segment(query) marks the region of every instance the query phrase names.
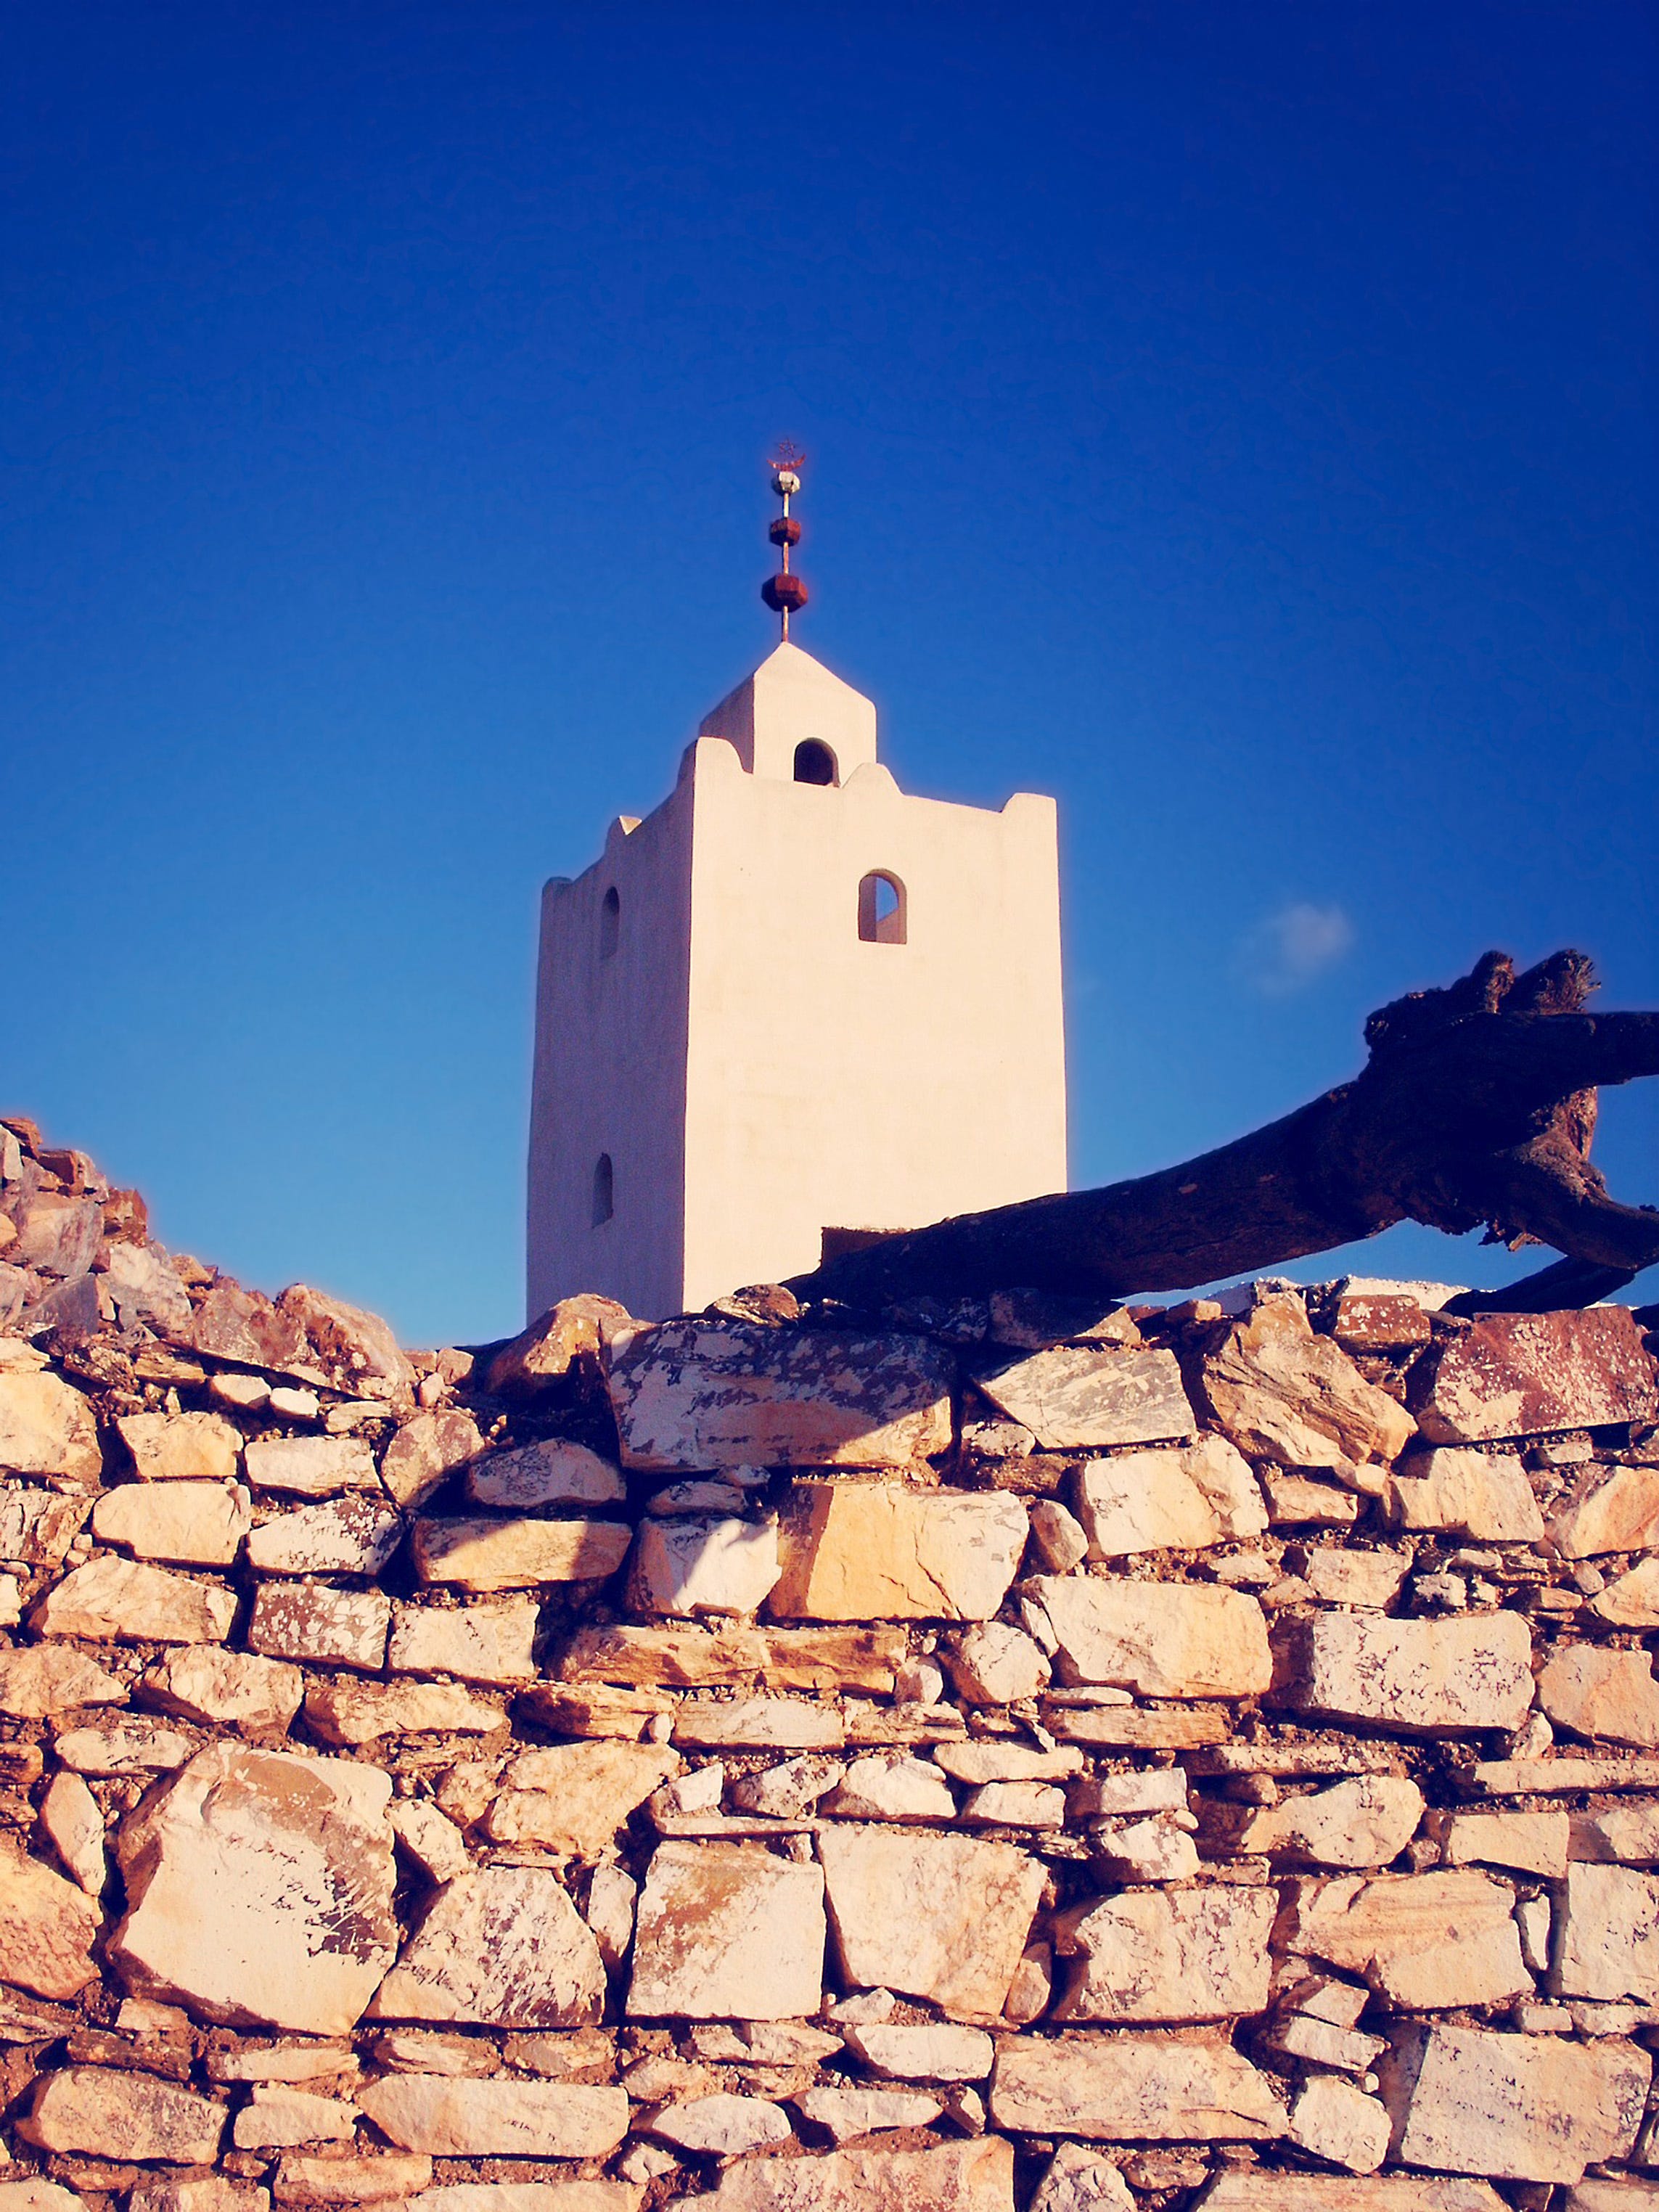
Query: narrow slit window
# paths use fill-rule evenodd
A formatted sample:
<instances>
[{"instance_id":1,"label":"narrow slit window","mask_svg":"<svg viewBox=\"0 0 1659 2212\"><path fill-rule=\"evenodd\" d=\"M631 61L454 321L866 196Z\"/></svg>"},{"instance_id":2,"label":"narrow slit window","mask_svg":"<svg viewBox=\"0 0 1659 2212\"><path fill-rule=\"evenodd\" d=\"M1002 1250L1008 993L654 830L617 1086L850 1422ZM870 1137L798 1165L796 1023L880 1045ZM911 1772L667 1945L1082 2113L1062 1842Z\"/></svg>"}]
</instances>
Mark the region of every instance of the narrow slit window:
<instances>
[{"instance_id":1,"label":"narrow slit window","mask_svg":"<svg viewBox=\"0 0 1659 2212\"><path fill-rule=\"evenodd\" d=\"M873 872L866 875L860 883L858 911L860 939L872 943L902 945L907 941L907 903L905 889L899 878L885 872Z\"/></svg>"},{"instance_id":2,"label":"narrow slit window","mask_svg":"<svg viewBox=\"0 0 1659 2212\"><path fill-rule=\"evenodd\" d=\"M838 783L838 769L836 756L830 747L818 740L808 739L797 744L793 757L793 779L796 782L818 786L833 787Z\"/></svg>"},{"instance_id":3,"label":"narrow slit window","mask_svg":"<svg viewBox=\"0 0 1659 2212\"><path fill-rule=\"evenodd\" d=\"M613 886L607 890L601 904L599 921L599 947L600 958L609 958L614 956L618 948L620 927L620 899L618 890Z\"/></svg>"},{"instance_id":4,"label":"narrow slit window","mask_svg":"<svg viewBox=\"0 0 1659 2212\"><path fill-rule=\"evenodd\" d=\"M612 1159L607 1152L599 1156L593 1170L592 1194L592 1225L596 1228L609 1221L614 1213L614 1171Z\"/></svg>"}]
</instances>

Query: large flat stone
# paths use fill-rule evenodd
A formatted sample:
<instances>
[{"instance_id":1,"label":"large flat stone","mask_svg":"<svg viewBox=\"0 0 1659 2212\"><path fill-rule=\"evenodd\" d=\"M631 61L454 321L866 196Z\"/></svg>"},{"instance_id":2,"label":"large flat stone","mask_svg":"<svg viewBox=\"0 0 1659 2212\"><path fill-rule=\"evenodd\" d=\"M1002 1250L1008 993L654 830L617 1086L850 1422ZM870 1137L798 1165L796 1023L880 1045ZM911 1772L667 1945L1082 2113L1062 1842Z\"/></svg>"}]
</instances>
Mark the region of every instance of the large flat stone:
<instances>
[{"instance_id":1,"label":"large flat stone","mask_svg":"<svg viewBox=\"0 0 1659 2212\"><path fill-rule=\"evenodd\" d=\"M449 2157L602 2158L614 2149L628 2132L628 2094L619 2087L511 2079L478 2080L438 2075L393 2074L370 2083L358 2091L358 2104L386 2138L398 2148Z\"/></svg>"},{"instance_id":2,"label":"large flat stone","mask_svg":"<svg viewBox=\"0 0 1659 2212\"><path fill-rule=\"evenodd\" d=\"M618 1333L607 1346L607 1379L625 1466L663 1472L741 1466L902 1467L950 1448L953 1366L946 1354L923 1337L863 1335L689 1320Z\"/></svg>"},{"instance_id":3,"label":"large flat stone","mask_svg":"<svg viewBox=\"0 0 1659 2212\"><path fill-rule=\"evenodd\" d=\"M497 1519L476 1516L416 1519L413 1531L413 1555L421 1582L477 1591L533 1587L541 1583L602 1580L619 1569L629 1547L633 1532L625 1522L588 1519Z\"/></svg>"},{"instance_id":4,"label":"large flat stone","mask_svg":"<svg viewBox=\"0 0 1659 2212\"><path fill-rule=\"evenodd\" d=\"M9 1842L0 1847L0 1980L47 1999L70 1999L99 1975L91 1951L102 1929L102 1911L80 1888Z\"/></svg>"},{"instance_id":5,"label":"large flat stone","mask_svg":"<svg viewBox=\"0 0 1659 2212\"><path fill-rule=\"evenodd\" d=\"M131 1415L119 1419L115 1425L141 1481L186 1480L223 1482L234 1479L242 1447L241 1434L227 1418L210 1412L193 1412L173 1414L158 1413Z\"/></svg>"},{"instance_id":6,"label":"large flat stone","mask_svg":"<svg viewBox=\"0 0 1659 2212\"><path fill-rule=\"evenodd\" d=\"M1408 1734L1449 1734L1476 1729L1517 1729L1532 1702L1531 1634L1521 1614L1507 1610L1449 1619L1397 1620L1362 1613L1322 1613L1304 1622L1287 1621L1275 1628L1273 1641L1281 1664L1285 1702L1298 1711L1330 1718L1364 1721Z\"/></svg>"},{"instance_id":7,"label":"large flat stone","mask_svg":"<svg viewBox=\"0 0 1659 2212\"><path fill-rule=\"evenodd\" d=\"M1535 1542L1544 1536L1544 1521L1523 1466L1515 1454L1442 1446L1405 1460L1389 1486L1387 1503L1392 1524L1407 1531L1444 1532L1482 1542Z\"/></svg>"},{"instance_id":8,"label":"large flat stone","mask_svg":"<svg viewBox=\"0 0 1659 2212\"><path fill-rule=\"evenodd\" d=\"M805 1482L797 1484L786 1504L778 1535L782 1572L768 1604L774 1618L861 1621L872 1619L987 1619L995 1613L1013 1577L1029 1533L1029 1520L1020 1499L1005 1493L966 1493L883 1483Z\"/></svg>"},{"instance_id":9,"label":"large flat stone","mask_svg":"<svg viewBox=\"0 0 1659 2212\"><path fill-rule=\"evenodd\" d=\"M1532 1992L1533 1982L1522 1962L1511 1889L1480 1872L1444 1869L1420 1875L1301 1879L1287 1886L1279 1943L1358 1974L1398 2006L1423 2011L1444 2007L1500 2003Z\"/></svg>"},{"instance_id":10,"label":"large flat stone","mask_svg":"<svg viewBox=\"0 0 1659 2212\"><path fill-rule=\"evenodd\" d=\"M300 1668L278 1660L226 1650L216 1644L176 1648L147 1672L140 1686L143 1701L167 1713L209 1726L230 1726L254 1732L286 1730L297 1711L305 1689Z\"/></svg>"},{"instance_id":11,"label":"large flat stone","mask_svg":"<svg viewBox=\"0 0 1659 2212\"><path fill-rule=\"evenodd\" d=\"M230 1632L237 1608L234 1595L227 1589L148 1564L104 1554L72 1571L35 1602L28 1619L38 1635L70 1637L97 1642L222 1643Z\"/></svg>"},{"instance_id":12,"label":"large flat stone","mask_svg":"<svg viewBox=\"0 0 1659 2212\"><path fill-rule=\"evenodd\" d=\"M371 1450L366 1442L355 1437L313 1436L264 1438L250 1442L245 1448L245 1464L248 1482L255 1490L323 1499L355 1491L378 1492L380 1486Z\"/></svg>"},{"instance_id":13,"label":"large flat stone","mask_svg":"<svg viewBox=\"0 0 1659 2212\"><path fill-rule=\"evenodd\" d=\"M469 1466L467 1492L478 1504L520 1512L552 1506L609 1507L627 1505L627 1485L618 1468L581 1443L556 1437L487 1455Z\"/></svg>"},{"instance_id":14,"label":"large flat stone","mask_svg":"<svg viewBox=\"0 0 1659 2212\"><path fill-rule=\"evenodd\" d=\"M1271 1966L1268 1942L1279 1903L1273 1890L1219 1885L1200 1888L1128 1890L1062 1915L1056 1933L1056 1949L1075 1960L1069 1983L1052 2016L1058 2021L1171 2024L1260 2013L1267 2004Z\"/></svg>"},{"instance_id":15,"label":"large flat stone","mask_svg":"<svg viewBox=\"0 0 1659 2212\"><path fill-rule=\"evenodd\" d=\"M378 1589L348 1591L298 1582L267 1583L258 1589L247 1636L252 1650L266 1656L311 1664L343 1665L373 1672L380 1669L385 1658L392 1613L392 1601Z\"/></svg>"},{"instance_id":16,"label":"large flat stone","mask_svg":"<svg viewBox=\"0 0 1659 2212\"><path fill-rule=\"evenodd\" d=\"M0 1713L11 1719L40 1719L83 1706L120 1705L126 1701L127 1686L82 1652L47 1644L0 1650Z\"/></svg>"},{"instance_id":17,"label":"large flat stone","mask_svg":"<svg viewBox=\"0 0 1659 2212\"><path fill-rule=\"evenodd\" d=\"M665 1841L653 1856L638 1909L628 2012L632 2018L789 2019L814 2014L821 2000L825 1929L823 1871L774 1857L762 1848Z\"/></svg>"},{"instance_id":18,"label":"large flat stone","mask_svg":"<svg viewBox=\"0 0 1659 2212\"><path fill-rule=\"evenodd\" d=\"M675 2207L699 2212L1013 2212L1013 2147L998 2137L989 2137L918 2150L862 2147L802 2158L764 2158L738 2161L727 2168L714 2194L675 2200Z\"/></svg>"},{"instance_id":19,"label":"large flat stone","mask_svg":"<svg viewBox=\"0 0 1659 2212\"><path fill-rule=\"evenodd\" d=\"M999 2017L1025 1946L1043 1880L1042 1864L1012 1845L975 1838L869 1826L826 1829L818 1840L831 1921L844 1976L852 1985L884 1987L931 2001L949 2015L975 2019Z\"/></svg>"},{"instance_id":20,"label":"large flat stone","mask_svg":"<svg viewBox=\"0 0 1659 2212\"><path fill-rule=\"evenodd\" d=\"M758 1679L772 1688L784 1690L850 1690L890 1696L896 1668L908 1656L907 1632L896 1626L830 1626L800 1628L758 1627L718 1620L699 1627L597 1626L579 1629L559 1655L558 1673L565 1681L696 1688L746 1685Z\"/></svg>"},{"instance_id":21,"label":"large flat stone","mask_svg":"<svg viewBox=\"0 0 1659 2212\"><path fill-rule=\"evenodd\" d=\"M1504 2202L1486 2182L1462 2178L1385 2175L1356 2178L1305 2172L1235 2171L1221 2173L1195 2202L1194 2212L1507 2212Z\"/></svg>"},{"instance_id":22,"label":"large flat stone","mask_svg":"<svg viewBox=\"0 0 1659 2212\"><path fill-rule=\"evenodd\" d=\"M313 1683L307 1691L304 1707L307 1725L319 1738L331 1746L356 1747L390 1735L435 1733L485 1735L507 1728L507 1715L459 1684L407 1680L386 1683L343 1678Z\"/></svg>"},{"instance_id":23,"label":"large flat stone","mask_svg":"<svg viewBox=\"0 0 1659 2212\"><path fill-rule=\"evenodd\" d=\"M1093 1559L1111 1559L1164 1548L1201 1548L1223 1540L1248 1540L1266 1531L1269 1521L1260 1487L1247 1462L1226 1439L1212 1434L1187 1447L1121 1453L1083 1466L1077 1477L1077 1511Z\"/></svg>"},{"instance_id":24,"label":"large flat stone","mask_svg":"<svg viewBox=\"0 0 1659 2212\"><path fill-rule=\"evenodd\" d=\"M1615 1552L1631 1552L1659 1547L1659 1468L1640 1465L1603 1465L1593 1462L1584 1468L1566 1500L1552 1516L1548 1535L1558 1550L1567 1559L1584 1559Z\"/></svg>"},{"instance_id":25,"label":"large flat stone","mask_svg":"<svg viewBox=\"0 0 1659 2212\"><path fill-rule=\"evenodd\" d=\"M598 1944L555 1875L536 1868L491 1867L459 1877L439 1889L374 2000L374 2017L399 2021L465 2023L529 2029L588 2025L599 2018L607 1984Z\"/></svg>"},{"instance_id":26,"label":"large flat stone","mask_svg":"<svg viewBox=\"0 0 1659 2212\"><path fill-rule=\"evenodd\" d=\"M259 1574L293 1576L340 1574L376 1576L386 1567L403 1539L404 1520L396 1508L377 1496L351 1494L283 1511L253 1529L247 1540L247 1562Z\"/></svg>"},{"instance_id":27,"label":"large flat stone","mask_svg":"<svg viewBox=\"0 0 1659 2212\"><path fill-rule=\"evenodd\" d=\"M1613 2039L1583 2045L1554 2035L1500 2034L1470 2027L1403 2024L1394 2032L1393 2050L1381 2064L1381 2094L1395 2121L1391 2156L1403 2164L1498 2178L1538 2181L1577 2181L1588 2164L1628 2155L1640 2123L1653 2061L1646 2051Z\"/></svg>"},{"instance_id":28,"label":"large flat stone","mask_svg":"<svg viewBox=\"0 0 1659 2212\"><path fill-rule=\"evenodd\" d=\"M596 1858L611 1844L623 1822L658 1787L681 1771L684 1762L678 1753L659 1746L593 1740L523 1752L507 1770L485 1820L486 1833L496 1843L536 1843L559 1855L584 1860Z\"/></svg>"},{"instance_id":29,"label":"large flat stone","mask_svg":"<svg viewBox=\"0 0 1659 2212\"><path fill-rule=\"evenodd\" d=\"M1484 1316L1431 1349L1412 1370L1413 1398L1423 1434L1432 1442L1457 1443L1506 1439L1581 1427L1652 1420L1659 1416L1659 1380L1634 1316L1626 1307L1611 1305L1545 1314L1495 1314Z\"/></svg>"},{"instance_id":30,"label":"large flat stone","mask_svg":"<svg viewBox=\"0 0 1659 2212\"><path fill-rule=\"evenodd\" d=\"M1625 1865L1577 1863L1568 1868L1565 1887L1558 1893L1554 1950L1550 1977L1551 1989L1565 1996L1605 2002L1631 1998L1645 2004L1659 2003L1659 1878Z\"/></svg>"},{"instance_id":31,"label":"large flat stone","mask_svg":"<svg viewBox=\"0 0 1659 2212\"><path fill-rule=\"evenodd\" d=\"M222 1567L232 1563L252 1523L249 1492L239 1486L189 1481L160 1484L131 1483L105 1492L94 1504L92 1531L100 1542L119 1546L140 1559Z\"/></svg>"},{"instance_id":32,"label":"large flat stone","mask_svg":"<svg viewBox=\"0 0 1659 2212\"><path fill-rule=\"evenodd\" d=\"M392 1636L386 1662L390 1671L421 1674L446 1674L480 1683L506 1685L535 1679L537 1672L532 1650L540 1610L535 1599L523 1598L467 1606L398 1604L394 1608Z\"/></svg>"},{"instance_id":33,"label":"large flat stone","mask_svg":"<svg viewBox=\"0 0 1659 2212\"><path fill-rule=\"evenodd\" d=\"M1644 1653L1583 1644L1557 1646L1539 1673L1537 1694L1540 1706L1553 1723L1589 1738L1626 1743L1646 1748L1659 1747L1659 1682L1655 1681L1650 1658Z\"/></svg>"},{"instance_id":34,"label":"large flat stone","mask_svg":"<svg viewBox=\"0 0 1659 2212\"><path fill-rule=\"evenodd\" d=\"M1210 1808L1212 1838L1239 1855L1262 1854L1289 1863L1347 1869L1377 1868L1392 1863L1414 1835L1425 1808L1423 1791L1407 1777L1359 1776L1310 1794L1287 1797L1268 1806L1215 1805Z\"/></svg>"},{"instance_id":35,"label":"large flat stone","mask_svg":"<svg viewBox=\"0 0 1659 2212\"><path fill-rule=\"evenodd\" d=\"M1416 1424L1398 1402L1363 1376L1355 1364L1331 1338L1314 1335L1299 1296L1266 1298L1204 1354L1200 1373L1200 1389L1218 1426L1246 1455L1294 1467L1329 1467L1395 1459L1414 1432Z\"/></svg>"},{"instance_id":36,"label":"large flat stone","mask_svg":"<svg viewBox=\"0 0 1659 2212\"><path fill-rule=\"evenodd\" d=\"M19 2134L45 2149L124 2160L156 2160L190 2166L211 2160L218 2150L227 2116L225 2106L150 2073L88 2066L72 2066L44 2077L37 2083L31 2111L19 2124Z\"/></svg>"},{"instance_id":37,"label":"large flat stone","mask_svg":"<svg viewBox=\"0 0 1659 2212\"><path fill-rule=\"evenodd\" d=\"M1270 1686L1273 1671L1264 1615L1257 1601L1239 1592L1207 1584L1151 1583L1094 1577L1034 1577L1021 1588L1051 1624L1065 1680L1121 1686L1144 1697L1229 1698L1259 1695Z\"/></svg>"},{"instance_id":38,"label":"large flat stone","mask_svg":"<svg viewBox=\"0 0 1659 2212\"><path fill-rule=\"evenodd\" d=\"M708 1613L741 1615L755 1613L779 1580L781 1571L776 1521L752 1521L732 1516L696 1515L643 1521L639 1528L629 1577L629 1603L635 1612L690 1617Z\"/></svg>"},{"instance_id":39,"label":"large flat stone","mask_svg":"<svg viewBox=\"0 0 1659 2212\"><path fill-rule=\"evenodd\" d=\"M325 2036L349 2030L373 1995L396 1950L389 1776L365 1765L258 1750L221 1741L199 1752L169 1785L128 1819L116 1838L129 1907L109 1943L111 1960L133 1994L183 2004L198 2017L232 2026L266 2026Z\"/></svg>"},{"instance_id":40,"label":"large flat stone","mask_svg":"<svg viewBox=\"0 0 1659 2212\"><path fill-rule=\"evenodd\" d=\"M1267 2141L1283 2135L1288 2121L1270 2079L1226 2044L1170 2041L1158 2036L1103 2032L1051 2038L1026 2034L1004 2039L991 2084L990 2111L994 2124L1014 2132L1106 2141Z\"/></svg>"},{"instance_id":41,"label":"large flat stone","mask_svg":"<svg viewBox=\"0 0 1659 2212\"><path fill-rule=\"evenodd\" d=\"M1045 1450L1092 1449L1187 1437L1198 1427L1174 1354L1168 1352L1065 1346L1043 1351L976 1381L980 1391L1012 1419L1030 1430Z\"/></svg>"},{"instance_id":42,"label":"large flat stone","mask_svg":"<svg viewBox=\"0 0 1659 2212\"><path fill-rule=\"evenodd\" d=\"M83 1395L52 1372L8 1368L0 1370L0 1468L16 1474L67 1477L81 1482L96 1482L101 1471L101 1459L92 1410Z\"/></svg>"},{"instance_id":43,"label":"large flat stone","mask_svg":"<svg viewBox=\"0 0 1659 2212\"><path fill-rule=\"evenodd\" d=\"M457 1468L478 1455L484 1449L483 1438L471 1414L460 1408L448 1407L418 1413L400 1425L387 1445L381 1461L380 1480L394 1500L406 1510L417 1506Z\"/></svg>"}]
</instances>

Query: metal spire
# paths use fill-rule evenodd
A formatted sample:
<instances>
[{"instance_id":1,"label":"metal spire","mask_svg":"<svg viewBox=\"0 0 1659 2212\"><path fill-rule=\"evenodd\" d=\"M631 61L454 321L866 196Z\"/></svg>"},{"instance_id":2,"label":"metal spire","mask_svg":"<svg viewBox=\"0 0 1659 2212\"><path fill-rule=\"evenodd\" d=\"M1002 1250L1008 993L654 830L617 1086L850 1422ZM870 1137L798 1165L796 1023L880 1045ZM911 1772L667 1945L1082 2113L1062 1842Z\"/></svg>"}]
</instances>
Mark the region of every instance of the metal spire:
<instances>
[{"instance_id":1,"label":"metal spire","mask_svg":"<svg viewBox=\"0 0 1659 2212\"><path fill-rule=\"evenodd\" d=\"M791 497L801 490L801 472L806 456L785 440L769 465L773 489L781 501L781 514L769 526L769 538L781 551L781 571L764 581L760 593L765 604L781 617L783 640L788 640L791 612L805 605L809 596L805 582L790 570L790 550L800 541L801 525L790 515Z\"/></svg>"}]
</instances>

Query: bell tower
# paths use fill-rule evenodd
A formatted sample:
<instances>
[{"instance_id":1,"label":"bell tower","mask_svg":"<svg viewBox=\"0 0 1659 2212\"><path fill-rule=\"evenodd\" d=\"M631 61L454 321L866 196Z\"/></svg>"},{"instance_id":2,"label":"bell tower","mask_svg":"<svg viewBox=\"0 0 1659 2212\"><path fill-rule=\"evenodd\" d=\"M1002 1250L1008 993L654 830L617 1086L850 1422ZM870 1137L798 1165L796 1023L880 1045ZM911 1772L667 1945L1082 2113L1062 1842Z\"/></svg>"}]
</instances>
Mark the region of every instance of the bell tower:
<instances>
[{"instance_id":1,"label":"bell tower","mask_svg":"<svg viewBox=\"0 0 1659 2212\"><path fill-rule=\"evenodd\" d=\"M552 879L543 892L529 1165L527 1307L532 1318L563 1295L600 1291L647 1319L695 1309L744 1284L781 1279L816 1266L824 1228L900 1229L1065 1188L1066 1109L1055 804L1023 792L991 811L904 794L878 758L875 706L789 639L788 625L808 596L789 559L799 539L800 458L786 450L772 470L782 511L769 529L782 565L762 588L785 634L772 654L703 719L669 796L647 817L617 817L599 860L580 878Z\"/></svg>"}]
</instances>

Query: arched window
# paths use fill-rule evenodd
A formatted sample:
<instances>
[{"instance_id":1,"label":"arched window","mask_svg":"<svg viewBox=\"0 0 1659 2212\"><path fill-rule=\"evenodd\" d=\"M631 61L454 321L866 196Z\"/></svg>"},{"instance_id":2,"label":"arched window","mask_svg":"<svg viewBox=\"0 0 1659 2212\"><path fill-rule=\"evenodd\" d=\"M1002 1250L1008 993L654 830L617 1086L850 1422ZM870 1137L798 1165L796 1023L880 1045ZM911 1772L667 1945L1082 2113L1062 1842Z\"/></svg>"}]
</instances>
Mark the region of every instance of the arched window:
<instances>
[{"instance_id":1,"label":"arched window","mask_svg":"<svg viewBox=\"0 0 1659 2212\"><path fill-rule=\"evenodd\" d=\"M614 1211L614 1172L612 1160L607 1152L599 1156L593 1170L592 1197L592 1225L596 1228L611 1219Z\"/></svg>"},{"instance_id":2,"label":"arched window","mask_svg":"<svg viewBox=\"0 0 1659 2212\"><path fill-rule=\"evenodd\" d=\"M611 958L617 951L620 927L620 900L618 892L613 885L606 890L600 908L599 939L599 949L601 958Z\"/></svg>"},{"instance_id":3,"label":"arched window","mask_svg":"<svg viewBox=\"0 0 1659 2212\"><path fill-rule=\"evenodd\" d=\"M904 885L896 877L884 872L873 872L862 878L859 888L858 920L860 939L865 942L903 945L907 940L907 902Z\"/></svg>"},{"instance_id":4,"label":"arched window","mask_svg":"<svg viewBox=\"0 0 1659 2212\"><path fill-rule=\"evenodd\" d=\"M818 786L836 786L839 781L836 758L830 747L817 739L805 739L796 745L793 757L793 781Z\"/></svg>"}]
</instances>

